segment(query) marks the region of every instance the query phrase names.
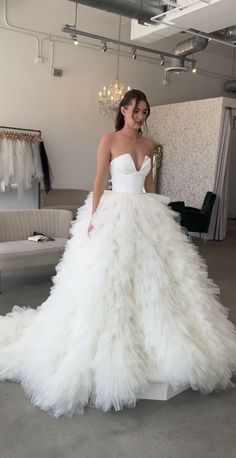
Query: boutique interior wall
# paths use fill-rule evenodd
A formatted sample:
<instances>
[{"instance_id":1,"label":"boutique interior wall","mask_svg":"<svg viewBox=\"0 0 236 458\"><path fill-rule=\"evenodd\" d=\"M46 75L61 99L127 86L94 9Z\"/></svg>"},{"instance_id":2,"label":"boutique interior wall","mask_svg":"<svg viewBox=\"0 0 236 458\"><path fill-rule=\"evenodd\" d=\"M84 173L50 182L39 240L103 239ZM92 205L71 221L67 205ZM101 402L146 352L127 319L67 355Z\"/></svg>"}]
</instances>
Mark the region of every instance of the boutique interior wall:
<instances>
[{"instance_id":1,"label":"boutique interior wall","mask_svg":"<svg viewBox=\"0 0 236 458\"><path fill-rule=\"evenodd\" d=\"M9 23L15 26L43 32L49 36L57 35L62 38L54 39L54 55L52 63L52 41L45 39L42 45L43 64L35 63L37 53L36 40L33 36L7 28L4 19L4 1L0 6L0 49L1 61L0 84L0 125L41 129L54 177L54 187L91 189L95 173L96 163L96 149L100 136L105 132L113 129L113 123L98 112L97 98L100 88L116 76L116 54L113 52L101 53L101 45L96 47L87 39L81 39L81 44L76 48L60 30L65 23L74 24L74 3L66 0L7 0ZM177 75L172 77L170 86L163 86L163 68L157 63L139 59L134 61L127 55L121 55L120 64L120 77L129 85L145 91L152 105L158 105L223 96L222 81L212 73L230 75L232 70L232 49L211 42L208 48L197 56L199 68L211 71L210 76L189 73L185 75ZM78 28L90 32L114 37L118 37L118 16L80 5L78 5ZM36 191L30 191L17 199L14 193L0 194L0 208L32 207L37 205ZM172 52L175 43L183 39L183 35L178 35L164 42L159 42L149 46ZM122 18L122 40L129 41L130 23L128 19ZM51 70L52 65L63 70L63 77L53 77Z\"/></svg>"},{"instance_id":2,"label":"boutique interior wall","mask_svg":"<svg viewBox=\"0 0 236 458\"><path fill-rule=\"evenodd\" d=\"M232 109L236 114L236 100L232 98L219 97L215 98L183 102L152 107L149 125L150 133L154 139L162 145L164 153L158 180L158 190L161 194L169 196L173 201L182 200L188 205L200 208L202 204L207 191L215 192L215 182L220 142L222 131L223 112L226 107ZM236 146L236 128L232 130L229 154L228 211L228 217L236 216L235 196L236 192L235 182Z\"/></svg>"},{"instance_id":3,"label":"boutique interior wall","mask_svg":"<svg viewBox=\"0 0 236 458\"><path fill-rule=\"evenodd\" d=\"M158 182L159 186L158 190L161 194L169 196L172 201L182 200L188 205L200 208L207 191L214 191L215 177L217 163L220 132L223 106L223 97L171 104L153 107L150 122L150 131L153 137L163 145L163 159Z\"/></svg>"}]
</instances>

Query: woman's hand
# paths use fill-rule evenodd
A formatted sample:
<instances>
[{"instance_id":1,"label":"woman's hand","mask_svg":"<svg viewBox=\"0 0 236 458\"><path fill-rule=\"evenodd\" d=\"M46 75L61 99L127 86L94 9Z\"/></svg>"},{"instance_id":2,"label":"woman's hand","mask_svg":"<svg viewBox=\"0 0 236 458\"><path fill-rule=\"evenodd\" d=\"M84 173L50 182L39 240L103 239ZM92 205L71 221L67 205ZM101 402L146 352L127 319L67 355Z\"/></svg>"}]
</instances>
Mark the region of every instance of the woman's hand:
<instances>
[{"instance_id":1,"label":"woman's hand","mask_svg":"<svg viewBox=\"0 0 236 458\"><path fill-rule=\"evenodd\" d=\"M88 231L88 235L90 238L91 234L91 233L94 228L94 227L91 221L90 221L88 229L87 233Z\"/></svg>"}]
</instances>

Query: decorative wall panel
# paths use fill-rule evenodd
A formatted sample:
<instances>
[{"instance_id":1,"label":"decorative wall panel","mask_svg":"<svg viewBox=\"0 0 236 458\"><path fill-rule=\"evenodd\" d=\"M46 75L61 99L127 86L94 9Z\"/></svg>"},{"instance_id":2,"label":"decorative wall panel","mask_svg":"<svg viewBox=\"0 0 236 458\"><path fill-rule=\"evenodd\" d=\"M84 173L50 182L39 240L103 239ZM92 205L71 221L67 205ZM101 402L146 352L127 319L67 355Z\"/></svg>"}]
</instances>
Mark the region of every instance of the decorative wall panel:
<instances>
[{"instance_id":1,"label":"decorative wall panel","mask_svg":"<svg viewBox=\"0 0 236 458\"><path fill-rule=\"evenodd\" d=\"M149 133L156 141L163 145L163 158L161 170L159 176L158 193L169 196L172 201L179 200L184 200L187 205L200 207L207 191L213 191L214 187L215 175L223 102L223 97L179 103L157 106L151 108L151 114L148 121Z\"/></svg>"}]
</instances>

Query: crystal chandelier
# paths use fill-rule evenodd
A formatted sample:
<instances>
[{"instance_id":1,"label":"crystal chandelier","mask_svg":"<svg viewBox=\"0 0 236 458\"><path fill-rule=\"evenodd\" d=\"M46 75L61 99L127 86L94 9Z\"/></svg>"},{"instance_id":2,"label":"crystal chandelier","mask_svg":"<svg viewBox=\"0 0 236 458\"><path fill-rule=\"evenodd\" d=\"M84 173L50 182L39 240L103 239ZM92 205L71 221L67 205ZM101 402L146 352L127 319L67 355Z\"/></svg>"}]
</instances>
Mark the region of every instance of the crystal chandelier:
<instances>
[{"instance_id":1,"label":"crystal chandelier","mask_svg":"<svg viewBox=\"0 0 236 458\"><path fill-rule=\"evenodd\" d=\"M121 15L119 18L119 35L117 57L117 66L116 79L108 84L108 86L104 86L103 89L99 93L99 98L98 100L100 112L104 115L110 118L114 118L116 114L119 104L127 90L131 90L129 86L126 88L124 83L119 79L119 72L120 50L120 45L121 23Z\"/></svg>"}]
</instances>

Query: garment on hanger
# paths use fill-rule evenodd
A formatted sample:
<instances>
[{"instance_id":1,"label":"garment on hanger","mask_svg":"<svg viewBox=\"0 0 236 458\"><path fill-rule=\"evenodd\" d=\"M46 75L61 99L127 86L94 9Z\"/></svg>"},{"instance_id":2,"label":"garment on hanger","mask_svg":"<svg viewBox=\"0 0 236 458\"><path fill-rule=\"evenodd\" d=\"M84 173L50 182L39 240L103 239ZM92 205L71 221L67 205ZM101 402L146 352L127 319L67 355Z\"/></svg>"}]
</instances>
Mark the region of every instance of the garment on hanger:
<instances>
[{"instance_id":1,"label":"garment on hanger","mask_svg":"<svg viewBox=\"0 0 236 458\"><path fill-rule=\"evenodd\" d=\"M35 177L39 182L43 182L43 172L42 165L39 148L39 142L37 142L32 144L33 158L34 165L35 171Z\"/></svg>"},{"instance_id":2,"label":"garment on hanger","mask_svg":"<svg viewBox=\"0 0 236 458\"><path fill-rule=\"evenodd\" d=\"M26 190L31 189L35 181L39 182L44 182L46 193L51 189L52 175L46 151L43 143L40 138L35 141L35 136L25 134L21 134L5 132L1 134L0 143L0 192L5 192L16 188L19 194Z\"/></svg>"},{"instance_id":3,"label":"garment on hanger","mask_svg":"<svg viewBox=\"0 0 236 458\"><path fill-rule=\"evenodd\" d=\"M0 160L1 168L1 180L0 187L1 191L5 192L8 189L10 189L11 185L14 181L14 157L13 146L12 142L7 139L8 138L3 138L1 145L1 162Z\"/></svg>"}]
</instances>

